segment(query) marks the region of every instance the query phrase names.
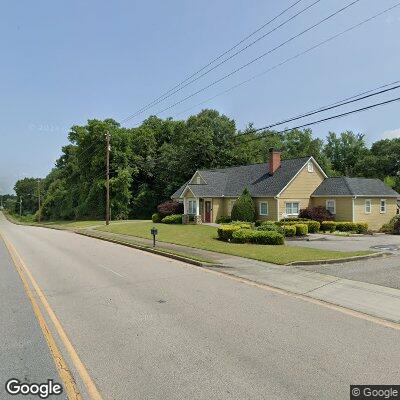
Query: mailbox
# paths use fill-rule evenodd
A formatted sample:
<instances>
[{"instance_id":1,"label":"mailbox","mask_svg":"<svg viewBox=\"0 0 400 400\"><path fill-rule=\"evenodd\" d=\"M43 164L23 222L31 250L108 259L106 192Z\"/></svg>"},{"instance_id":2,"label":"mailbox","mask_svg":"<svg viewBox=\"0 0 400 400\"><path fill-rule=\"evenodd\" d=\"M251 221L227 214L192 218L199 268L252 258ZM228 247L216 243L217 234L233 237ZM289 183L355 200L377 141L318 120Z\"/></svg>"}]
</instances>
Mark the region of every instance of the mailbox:
<instances>
[{"instance_id":1,"label":"mailbox","mask_svg":"<svg viewBox=\"0 0 400 400\"><path fill-rule=\"evenodd\" d=\"M158 231L154 226L151 230L151 234L153 237L153 247L157 246L156 245L156 236L158 233Z\"/></svg>"}]
</instances>

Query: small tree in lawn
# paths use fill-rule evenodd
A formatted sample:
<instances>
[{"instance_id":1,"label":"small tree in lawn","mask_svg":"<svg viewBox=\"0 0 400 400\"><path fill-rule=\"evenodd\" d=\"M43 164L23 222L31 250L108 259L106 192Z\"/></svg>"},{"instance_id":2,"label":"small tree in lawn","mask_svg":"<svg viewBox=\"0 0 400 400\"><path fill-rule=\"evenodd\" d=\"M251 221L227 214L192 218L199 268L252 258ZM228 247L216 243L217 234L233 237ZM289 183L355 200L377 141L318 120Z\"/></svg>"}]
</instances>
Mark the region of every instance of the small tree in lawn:
<instances>
[{"instance_id":1,"label":"small tree in lawn","mask_svg":"<svg viewBox=\"0 0 400 400\"><path fill-rule=\"evenodd\" d=\"M255 219L255 208L253 200L247 188L245 188L242 194L234 204L232 210L231 215L232 221L244 221L253 222Z\"/></svg>"}]
</instances>

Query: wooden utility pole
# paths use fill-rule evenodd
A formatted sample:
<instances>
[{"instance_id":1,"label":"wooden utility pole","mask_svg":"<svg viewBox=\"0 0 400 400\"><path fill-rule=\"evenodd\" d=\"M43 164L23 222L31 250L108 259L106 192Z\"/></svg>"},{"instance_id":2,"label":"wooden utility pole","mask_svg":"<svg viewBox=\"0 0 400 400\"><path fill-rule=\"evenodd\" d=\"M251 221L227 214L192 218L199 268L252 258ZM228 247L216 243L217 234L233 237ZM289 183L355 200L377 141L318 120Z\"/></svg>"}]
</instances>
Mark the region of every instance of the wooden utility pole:
<instances>
[{"instance_id":1,"label":"wooden utility pole","mask_svg":"<svg viewBox=\"0 0 400 400\"><path fill-rule=\"evenodd\" d=\"M40 224L41 220L41 195L40 184L40 180L39 177L37 180L38 184L38 221Z\"/></svg>"},{"instance_id":2,"label":"wooden utility pole","mask_svg":"<svg viewBox=\"0 0 400 400\"><path fill-rule=\"evenodd\" d=\"M109 182L110 162L110 135L108 131L106 133L106 225L109 225L110 221L110 191Z\"/></svg>"},{"instance_id":3,"label":"wooden utility pole","mask_svg":"<svg viewBox=\"0 0 400 400\"><path fill-rule=\"evenodd\" d=\"M22 217L22 196L20 196L20 217Z\"/></svg>"}]
</instances>

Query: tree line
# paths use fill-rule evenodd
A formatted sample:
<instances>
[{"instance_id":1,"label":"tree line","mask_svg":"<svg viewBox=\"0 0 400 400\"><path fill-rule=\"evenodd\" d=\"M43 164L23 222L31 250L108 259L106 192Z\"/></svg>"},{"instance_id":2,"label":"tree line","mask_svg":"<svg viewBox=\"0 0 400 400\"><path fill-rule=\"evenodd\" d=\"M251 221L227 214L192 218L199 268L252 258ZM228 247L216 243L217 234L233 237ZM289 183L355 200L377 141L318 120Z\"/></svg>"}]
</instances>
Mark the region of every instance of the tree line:
<instances>
[{"instance_id":1,"label":"tree line","mask_svg":"<svg viewBox=\"0 0 400 400\"><path fill-rule=\"evenodd\" d=\"M219 168L267 161L269 147L281 148L283 159L312 155L329 176L341 175L379 178L400 192L400 138L379 140L367 147L364 135L348 131L337 134L330 131L325 140L313 137L312 129L292 130L281 133L272 130L255 133L252 124L242 131L238 130L234 120L214 110L204 110L184 120L161 119L152 115L136 128L123 128L114 119L98 120L89 120L85 126L73 126L68 134L69 144L62 148L62 153L51 172L43 179L27 178L17 181L14 189L18 200L14 204L14 211L19 213L19 199L22 198L23 214L33 214L38 212L39 193L41 198L41 218L46 219L70 219L105 218L105 165L106 131L111 135L110 171L111 213L113 219L148 218L154 211L157 205L170 197L173 192L189 179L197 169Z\"/></svg>"}]
</instances>

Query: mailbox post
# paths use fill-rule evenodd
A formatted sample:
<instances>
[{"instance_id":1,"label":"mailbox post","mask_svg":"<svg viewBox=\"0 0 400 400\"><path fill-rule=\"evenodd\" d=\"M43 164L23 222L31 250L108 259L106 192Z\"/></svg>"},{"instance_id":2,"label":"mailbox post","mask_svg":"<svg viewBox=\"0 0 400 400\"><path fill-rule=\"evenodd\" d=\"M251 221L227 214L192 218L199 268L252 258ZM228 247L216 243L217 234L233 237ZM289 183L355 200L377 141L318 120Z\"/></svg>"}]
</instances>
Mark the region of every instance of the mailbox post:
<instances>
[{"instance_id":1,"label":"mailbox post","mask_svg":"<svg viewBox=\"0 0 400 400\"><path fill-rule=\"evenodd\" d=\"M153 247L157 246L156 245L156 235L158 234L158 230L154 227L151 229L151 233L153 237Z\"/></svg>"}]
</instances>

